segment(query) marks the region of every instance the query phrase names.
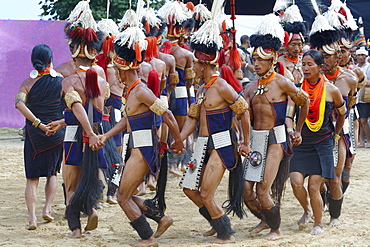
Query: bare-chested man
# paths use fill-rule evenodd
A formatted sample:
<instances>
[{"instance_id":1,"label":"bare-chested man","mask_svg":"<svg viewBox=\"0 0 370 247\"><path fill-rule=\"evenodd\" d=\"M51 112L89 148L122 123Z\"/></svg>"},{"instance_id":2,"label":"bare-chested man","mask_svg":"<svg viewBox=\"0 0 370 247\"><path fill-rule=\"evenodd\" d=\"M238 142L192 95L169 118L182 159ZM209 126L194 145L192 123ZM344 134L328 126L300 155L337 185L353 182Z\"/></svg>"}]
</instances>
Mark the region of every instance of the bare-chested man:
<instances>
[{"instance_id":1,"label":"bare-chested man","mask_svg":"<svg viewBox=\"0 0 370 247\"><path fill-rule=\"evenodd\" d=\"M338 43L332 44L332 49L327 49L323 50L322 48L318 47L323 54L325 62L324 69L324 74L328 80L334 84L339 89L346 103L346 107L348 110L348 104L355 95L357 90L357 82L358 80L354 74L347 70L340 68L339 64L341 51ZM330 189L330 195L328 196L329 210L331 218L330 223L331 226L336 226L340 225L339 218L341 211L341 207L343 200L341 177L344 166L348 148L349 148L349 133L348 128L343 128L340 134L341 137L338 142L338 154L337 163L335 167L334 178L329 180L328 182ZM345 126L349 126L348 119L348 111L346 115Z\"/></svg>"},{"instance_id":2,"label":"bare-chested man","mask_svg":"<svg viewBox=\"0 0 370 247\"><path fill-rule=\"evenodd\" d=\"M301 56L304 42L305 41L303 36L306 32L306 28L301 15L297 6L298 5L292 5L286 9L283 16L284 20L283 29L289 34L287 43L284 44L286 51L283 56L280 56L277 61L283 63L284 67L290 71L294 79L295 84L301 83L303 79L302 62Z\"/></svg>"},{"instance_id":3,"label":"bare-chested man","mask_svg":"<svg viewBox=\"0 0 370 247\"><path fill-rule=\"evenodd\" d=\"M179 82L170 94L170 105L169 107L175 117L180 129L181 130L185 122L189 103L194 103L195 101L193 83L194 76L193 63L193 56L191 52L185 49L180 46L187 34L186 25L189 21L189 17L185 13L181 6L181 3L174 1L175 2L170 2L164 5L158 12L162 19L166 20L168 25L167 32L167 37L171 46L169 53L174 56L176 63L176 71L178 72ZM187 163L186 157L187 159L191 151L192 142L188 140L186 151L180 156L177 155L171 152L168 162L170 167L169 171L175 175L181 176L177 169L177 165Z\"/></svg>"},{"instance_id":4,"label":"bare-chested man","mask_svg":"<svg viewBox=\"0 0 370 247\"><path fill-rule=\"evenodd\" d=\"M277 50L279 50L284 31L278 24L279 18L271 14L264 17L263 23L268 23L275 24L275 30L270 30L271 33L258 31L255 35L251 36L251 46L255 47L252 55L252 59L255 71L259 78L255 81L248 84L245 89L245 97L251 108L252 128L251 147L254 152L246 165L245 186L244 200L247 206L255 216L261 219L261 223L255 227L250 229L250 232L257 233L264 229L270 229L272 230L264 237L269 240L275 240L281 238L280 225L280 201L285 182L288 175L287 167L288 163L286 155L291 155L289 144L289 140L286 134L285 120L288 96L299 106L302 108L302 113L297 122L297 129L291 134L292 140L299 140L301 136L300 132L308 111L308 100L306 94L295 86L293 82L278 74L274 70L277 57ZM269 195L272 188L273 198ZM253 190L256 185L256 191Z\"/></svg>"},{"instance_id":5,"label":"bare-chested man","mask_svg":"<svg viewBox=\"0 0 370 247\"><path fill-rule=\"evenodd\" d=\"M191 46L194 51L196 77L202 79L205 83L199 90L197 94L197 103L191 104L187 120L181 133L181 139L184 140L192 133L199 122L199 135L197 143L201 146L194 148L193 159L189 165L181 182L184 192L199 208L200 214L209 221L213 229L205 234L206 237L217 233L217 237L214 243L223 244L235 242L234 233L231 227L230 220L214 197L221 180L226 169L230 170L230 182L234 197L230 199L228 211L233 211L241 218L242 193L243 187L233 187L242 182L242 167L238 153L246 157L251 153L249 145L249 136L250 128L248 106L243 97L239 96L235 91L225 80L220 78L216 70L218 53L221 47L221 40L219 35L211 36L205 41L200 41L196 33L191 40ZM234 113L240 117L244 140L239 144L239 153L236 152L237 138L231 126ZM200 34L218 26L217 21L209 20L196 32ZM197 159L197 152L206 157ZM192 179L195 175L198 179ZM215 0L214 5L217 5Z\"/></svg>"},{"instance_id":6,"label":"bare-chested man","mask_svg":"<svg viewBox=\"0 0 370 247\"><path fill-rule=\"evenodd\" d=\"M125 168L123 172L117 196L118 202L128 218L132 226L138 233L141 239L135 246L157 246L158 244L155 238L160 236L171 225L173 221L170 217L164 216L163 211L165 209L164 198L164 192L155 200L143 200L132 195L149 169L154 173L159 169L158 164L158 138L155 129L153 129L154 121L154 114L161 115L171 131L174 137L175 143L173 144L174 152L180 154L183 150L183 145L180 139L180 133L175 119L172 114L167 108L139 78L137 70L143 58L135 55L134 44L140 44L141 50L145 50L145 38L137 40L136 37L145 37L139 27L129 27L116 37L115 47L116 55L113 61L120 81L125 83L127 87L127 103L125 107L126 116L111 130L100 138L103 142L107 139L122 131L127 128L129 134L128 147L129 157L125 164ZM154 236L146 217L156 220L158 224L157 232ZM128 46L128 42L132 42L132 46ZM166 182L159 179L158 183ZM125 39L127 43L123 43Z\"/></svg>"}]
</instances>

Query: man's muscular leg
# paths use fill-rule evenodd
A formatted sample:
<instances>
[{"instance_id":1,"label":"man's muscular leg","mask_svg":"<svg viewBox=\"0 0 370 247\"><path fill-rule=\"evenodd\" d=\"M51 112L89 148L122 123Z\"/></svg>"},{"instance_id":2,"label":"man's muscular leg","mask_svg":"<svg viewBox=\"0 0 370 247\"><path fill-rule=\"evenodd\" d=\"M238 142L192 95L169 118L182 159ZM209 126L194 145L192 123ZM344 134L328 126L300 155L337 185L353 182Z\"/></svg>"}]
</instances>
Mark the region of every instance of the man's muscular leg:
<instances>
[{"instance_id":1,"label":"man's muscular leg","mask_svg":"<svg viewBox=\"0 0 370 247\"><path fill-rule=\"evenodd\" d=\"M262 207L262 213L265 218L267 223L271 229L270 233L265 236L266 239L271 240L276 240L281 238L281 234L279 228L280 222L280 218L279 205L275 205L275 204L270 195L271 186L276 177L279 167L280 162L283 157L283 152L282 148L280 144L270 144L268 148L266 160L266 164L264 172L264 177L262 181L258 183L256 187L257 195Z\"/></svg>"},{"instance_id":2,"label":"man's muscular leg","mask_svg":"<svg viewBox=\"0 0 370 247\"><path fill-rule=\"evenodd\" d=\"M139 149L131 149L131 153L130 157L126 163L125 168L123 172L117 196L118 202L120 206L123 210L130 221L132 226L138 233L142 239L134 246L157 246L157 242L153 236L153 233L148 222L147 221L140 208L135 202L132 197L134 192L141 182L148 170L148 166L145 161Z\"/></svg>"},{"instance_id":3,"label":"man's muscular leg","mask_svg":"<svg viewBox=\"0 0 370 247\"><path fill-rule=\"evenodd\" d=\"M80 180L81 174L82 166L75 166L66 164L63 166L63 170L62 175L64 183L66 194L66 205L67 207L66 212L66 216L68 215L67 213L70 202L70 200L72 197L78 186ZM76 228L72 230L72 234L69 235L69 237L76 238L80 238L82 237L81 232L81 228Z\"/></svg>"},{"instance_id":4,"label":"man's muscular leg","mask_svg":"<svg viewBox=\"0 0 370 247\"><path fill-rule=\"evenodd\" d=\"M331 217L329 225L335 227L333 226L338 226L340 225L339 218L341 211L341 207L343 199L343 195L341 187L342 187L341 178L342 172L344 167L346 156L346 147L342 138L339 140L338 151L338 160L337 165L334 169L334 177L333 179L329 179L330 193L328 200L329 202L329 212Z\"/></svg>"},{"instance_id":5,"label":"man's muscular leg","mask_svg":"<svg viewBox=\"0 0 370 247\"><path fill-rule=\"evenodd\" d=\"M229 218L225 215L223 210L221 206L215 201L214 197L216 190L220 183L224 173L225 169L219 156L216 150L212 150L208 161L205 167L203 174L200 193L200 196L204 205L208 211L211 217L211 222L212 227L216 230L217 234L217 238L214 243L224 244L222 243L231 243L235 242L235 238L232 234L235 232L231 229L230 222Z\"/></svg>"},{"instance_id":6,"label":"man's muscular leg","mask_svg":"<svg viewBox=\"0 0 370 247\"><path fill-rule=\"evenodd\" d=\"M306 190L304 186L304 174L303 174L299 172L294 172L290 173L290 179L293 192L295 196L303 208L304 212L302 216L298 221L299 229L301 230L305 229L308 225L308 222L312 215L312 209L309 203L308 199L308 195Z\"/></svg>"},{"instance_id":7,"label":"man's muscular leg","mask_svg":"<svg viewBox=\"0 0 370 247\"><path fill-rule=\"evenodd\" d=\"M249 228L248 230L251 234L255 234L260 232L265 229L269 229L270 228L267 224L261 212L261 205L258 199L256 194L253 190L253 188L256 183L251 181L245 181L245 186L243 198L246 205L250 210L257 218L261 219L261 221L257 226Z\"/></svg>"}]
</instances>

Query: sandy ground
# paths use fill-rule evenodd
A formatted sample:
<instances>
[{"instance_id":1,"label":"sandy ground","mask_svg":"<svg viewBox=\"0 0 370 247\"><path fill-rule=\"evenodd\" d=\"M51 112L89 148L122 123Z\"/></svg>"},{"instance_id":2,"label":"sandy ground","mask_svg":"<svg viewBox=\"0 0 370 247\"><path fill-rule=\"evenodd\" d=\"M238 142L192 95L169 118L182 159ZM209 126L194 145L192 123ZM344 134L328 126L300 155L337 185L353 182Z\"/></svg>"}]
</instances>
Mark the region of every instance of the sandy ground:
<instances>
[{"instance_id":1,"label":"sandy ground","mask_svg":"<svg viewBox=\"0 0 370 247\"><path fill-rule=\"evenodd\" d=\"M98 229L84 234L82 239L72 239L68 238L69 231L66 219L63 218L65 208L61 184L63 180L60 174L58 178L58 188L52 209L52 214L55 218L54 222L44 223L41 217L44 200L43 190L46 178L41 178L38 190L38 203L37 207L38 227L35 231L26 231L27 221L27 212L24 195L25 181L23 162L23 144L16 129L0 128L0 184L1 188L0 205L0 246L130 246L140 238L130 225L125 215L118 205L104 204L104 208L99 210L99 225ZM232 228L236 231L235 237L238 242L225 246L370 246L370 175L370 149L358 149L352 173L351 183L346 193L341 218L342 225L334 228L328 226L330 216L325 212L323 219L325 233L313 237L308 233L314 222L310 222L309 228L304 231L299 231L296 221L301 217L303 211L294 197L289 182L282 203L282 220L281 227L283 238L274 242L266 241L261 237L269 231L265 230L253 237L246 230L259 222L250 212L242 221L235 217L231 217ZM160 246L218 246L207 242L215 237L203 237L202 232L209 229L209 225L203 217L199 215L198 210L182 192L178 185L179 179L171 175L168 180L167 193L167 209L166 214L174 218L174 224L158 239ZM221 202L226 199L227 179L227 172L217 192L217 200ZM154 195L148 191L144 198L150 198ZM86 223L86 216L82 220L83 228ZM150 221L152 228L156 228L155 222Z\"/></svg>"}]
</instances>

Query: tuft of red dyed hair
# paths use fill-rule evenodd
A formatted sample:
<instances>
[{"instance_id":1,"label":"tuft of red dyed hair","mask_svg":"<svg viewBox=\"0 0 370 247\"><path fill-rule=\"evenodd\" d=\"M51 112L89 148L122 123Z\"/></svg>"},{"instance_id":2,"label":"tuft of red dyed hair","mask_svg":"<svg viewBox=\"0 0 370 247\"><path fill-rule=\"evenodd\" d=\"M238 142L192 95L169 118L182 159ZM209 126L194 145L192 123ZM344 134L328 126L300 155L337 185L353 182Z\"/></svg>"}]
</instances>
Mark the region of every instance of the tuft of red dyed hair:
<instances>
[{"instance_id":1,"label":"tuft of red dyed hair","mask_svg":"<svg viewBox=\"0 0 370 247\"><path fill-rule=\"evenodd\" d=\"M155 70L151 70L149 73L148 78L147 85L149 89L153 92L156 97L159 97L160 93L160 82L158 74L159 73Z\"/></svg>"},{"instance_id":2,"label":"tuft of red dyed hair","mask_svg":"<svg viewBox=\"0 0 370 247\"><path fill-rule=\"evenodd\" d=\"M222 66L221 69L221 77L225 80L233 87L236 92L239 92L243 90L243 88L241 84L235 77L233 73L233 72L229 66Z\"/></svg>"},{"instance_id":3,"label":"tuft of red dyed hair","mask_svg":"<svg viewBox=\"0 0 370 247\"><path fill-rule=\"evenodd\" d=\"M96 70L94 69L88 69L86 72L86 76L85 91L86 97L90 99L95 98L101 95L100 89L98 83L98 74Z\"/></svg>"},{"instance_id":4,"label":"tuft of red dyed hair","mask_svg":"<svg viewBox=\"0 0 370 247\"><path fill-rule=\"evenodd\" d=\"M172 46L170 41L165 41L162 45L161 51L166 54L171 54L171 52Z\"/></svg>"}]
</instances>

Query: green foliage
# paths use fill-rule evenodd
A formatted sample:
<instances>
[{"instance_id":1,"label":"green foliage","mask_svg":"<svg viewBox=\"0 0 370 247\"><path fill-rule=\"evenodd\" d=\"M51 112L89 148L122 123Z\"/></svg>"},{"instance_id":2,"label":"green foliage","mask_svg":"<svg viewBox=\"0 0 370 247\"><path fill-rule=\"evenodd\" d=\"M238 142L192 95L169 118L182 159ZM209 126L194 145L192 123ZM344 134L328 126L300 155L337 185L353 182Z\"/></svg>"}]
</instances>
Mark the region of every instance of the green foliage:
<instances>
[{"instance_id":1,"label":"green foliage","mask_svg":"<svg viewBox=\"0 0 370 247\"><path fill-rule=\"evenodd\" d=\"M48 19L53 20L63 20L67 19L69 15L74 8L80 0L40 0L39 4L43 10L42 16L52 16ZM110 0L109 18L114 20L116 22L122 18L126 10L129 9L129 0ZM95 20L98 21L104 18L107 18L107 0L91 0L89 4L93 14ZM154 0L150 2L150 7L155 9L159 9L165 2L165 0ZM132 7L135 11L136 7L136 1L134 0L132 2Z\"/></svg>"}]
</instances>

